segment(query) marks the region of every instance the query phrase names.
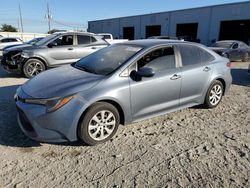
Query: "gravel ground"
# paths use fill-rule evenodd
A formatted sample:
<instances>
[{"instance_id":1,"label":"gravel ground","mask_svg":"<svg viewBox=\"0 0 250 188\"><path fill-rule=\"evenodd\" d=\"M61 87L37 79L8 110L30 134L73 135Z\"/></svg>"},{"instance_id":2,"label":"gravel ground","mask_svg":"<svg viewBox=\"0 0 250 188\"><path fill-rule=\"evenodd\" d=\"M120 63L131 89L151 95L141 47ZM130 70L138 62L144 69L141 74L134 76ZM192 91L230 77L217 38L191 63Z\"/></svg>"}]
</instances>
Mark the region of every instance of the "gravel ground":
<instances>
[{"instance_id":1,"label":"gravel ground","mask_svg":"<svg viewBox=\"0 0 250 188\"><path fill-rule=\"evenodd\" d=\"M234 63L232 71L233 79L233 84L228 95L224 97L222 103L215 109L210 110L198 108L191 108L126 126L121 126L114 139L104 144L93 147L84 146L80 143L49 144L32 141L23 134L17 124L15 106L13 100L13 96L18 85L27 80L15 75L9 75L0 69L0 187L250 187L250 89L250 77L246 71L247 63Z\"/></svg>"}]
</instances>

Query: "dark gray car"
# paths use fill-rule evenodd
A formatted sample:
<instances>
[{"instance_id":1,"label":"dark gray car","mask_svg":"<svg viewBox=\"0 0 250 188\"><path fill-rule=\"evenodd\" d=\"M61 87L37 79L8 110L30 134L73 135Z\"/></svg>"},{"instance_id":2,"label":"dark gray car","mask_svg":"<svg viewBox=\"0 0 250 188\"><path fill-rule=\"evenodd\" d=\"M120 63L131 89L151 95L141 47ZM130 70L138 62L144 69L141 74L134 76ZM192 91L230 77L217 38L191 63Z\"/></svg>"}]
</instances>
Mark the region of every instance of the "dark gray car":
<instances>
[{"instance_id":1,"label":"dark gray car","mask_svg":"<svg viewBox=\"0 0 250 188\"><path fill-rule=\"evenodd\" d=\"M211 49L220 55L221 55L228 58L232 61L241 61L245 62L249 60L250 56L250 47L246 44L243 42L235 40L226 40L224 41L218 41L212 45L213 46L209 48Z\"/></svg>"},{"instance_id":2,"label":"dark gray car","mask_svg":"<svg viewBox=\"0 0 250 188\"><path fill-rule=\"evenodd\" d=\"M21 128L26 135L36 140L53 142L82 140L88 144L93 145L107 141L114 135L119 125L139 121L181 109L201 104L208 108L214 108L219 104L223 96L228 90L231 84L230 64L229 60L198 44L166 40L140 40L115 44L100 50L88 56L73 64L47 71L35 77L27 82L18 89L15 98L18 111L18 120Z\"/></svg>"},{"instance_id":3,"label":"dark gray car","mask_svg":"<svg viewBox=\"0 0 250 188\"><path fill-rule=\"evenodd\" d=\"M64 32L50 35L38 42L33 45L28 45L21 47L15 47L6 49L3 53L3 57L1 62L4 68L9 71L18 71L23 73L27 78L33 77L49 68L56 67L61 65L68 64L78 61L79 59L88 55L108 45L101 37L92 33L74 32Z\"/></svg>"}]
</instances>

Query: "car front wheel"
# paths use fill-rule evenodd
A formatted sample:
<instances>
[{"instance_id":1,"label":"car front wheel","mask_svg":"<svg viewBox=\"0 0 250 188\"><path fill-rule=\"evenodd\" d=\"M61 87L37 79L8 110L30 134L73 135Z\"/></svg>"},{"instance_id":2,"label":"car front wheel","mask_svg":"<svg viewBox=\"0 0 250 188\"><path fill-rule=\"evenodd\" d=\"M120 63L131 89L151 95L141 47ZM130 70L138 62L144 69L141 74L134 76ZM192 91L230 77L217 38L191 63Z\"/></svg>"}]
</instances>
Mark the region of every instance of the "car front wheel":
<instances>
[{"instance_id":1,"label":"car front wheel","mask_svg":"<svg viewBox=\"0 0 250 188\"><path fill-rule=\"evenodd\" d=\"M28 78L31 78L44 71L45 71L45 65L40 60L36 59L30 59L26 61L23 67L23 71L24 75Z\"/></svg>"},{"instance_id":2,"label":"car front wheel","mask_svg":"<svg viewBox=\"0 0 250 188\"><path fill-rule=\"evenodd\" d=\"M207 92L206 97L204 102L204 106L207 108L215 108L220 102L222 98L224 89L223 84L219 81L217 80L213 82L209 88Z\"/></svg>"},{"instance_id":3,"label":"car front wheel","mask_svg":"<svg viewBox=\"0 0 250 188\"><path fill-rule=\"evenodd\" d=\"M118 110L112 105L108 103L102 102L98 102L89 108L84 116L82 121L79 126L78 131L78 137L84 142L89 145L95 145L106 142L107 141L111 138L113 137L117 130L119 125L120 119Z\"/></svg>"}]
</instances>

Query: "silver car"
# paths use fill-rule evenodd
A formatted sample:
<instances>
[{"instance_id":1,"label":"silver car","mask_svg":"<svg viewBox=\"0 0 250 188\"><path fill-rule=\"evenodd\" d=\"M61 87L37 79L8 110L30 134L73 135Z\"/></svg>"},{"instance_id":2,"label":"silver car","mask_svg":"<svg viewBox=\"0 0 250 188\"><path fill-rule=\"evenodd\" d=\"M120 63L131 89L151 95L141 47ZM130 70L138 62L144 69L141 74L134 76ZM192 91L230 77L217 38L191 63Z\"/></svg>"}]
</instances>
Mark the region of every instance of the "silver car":
<instances>
[{"instance_id":1,"label":"silver car","mask_svg":"<svg viewBox=\"0 0 250 188\"><path fill-rule=\"evenodd\" d=\"M98 35L92 33L78 32L58 32L50 35L34 44L20 46L9 48L3 51L3 57L1 61L3 68L9 72L19 72L24 74L27 78L31 78L44 71L50 68L56 67L67 64L70 64L77 61L82 58L104 47L108 46L108 43L105 41Z\"/></svg>"},{"instance_id":2,"label":"silver car","mask_svg":"<svg viewBox=\"0 0 250 188\"><path fill-rule=\"evenodd\" d=\"M232 82L229 60L201 45L187 42L155 39L157 40L145 40L131 41L112 45L102 49L86 57L73 64L50 70L40 74L21 86L17 91L15 98L18 111L18 120L21 128L26 135L35 140L51 142L72 141L81 140L90 145L94 145L105 142L114 136L120 124L126 124L150 118L185 108L202 104L208 108L214 108L219 104L223 96L228 90Z\"/></svg>"}]
</instances>

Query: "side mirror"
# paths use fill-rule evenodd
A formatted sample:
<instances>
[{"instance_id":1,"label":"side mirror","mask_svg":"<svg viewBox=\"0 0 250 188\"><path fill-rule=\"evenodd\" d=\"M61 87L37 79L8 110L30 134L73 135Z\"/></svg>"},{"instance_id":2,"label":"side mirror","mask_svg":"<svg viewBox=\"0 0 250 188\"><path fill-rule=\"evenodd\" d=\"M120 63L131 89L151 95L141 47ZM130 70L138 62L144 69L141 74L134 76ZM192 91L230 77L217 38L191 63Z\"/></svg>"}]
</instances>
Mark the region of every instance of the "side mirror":
<instances>
[{"instance_id":1,"label":"side mirror","mask_svg":"<svg viewBox=\"0 0 250 188\"><path fill-rule=\"evenodd\" d=\"M152 77L156 74L155 73L152 68L147 67L143 67L139 69L136 74L141 77Z\"/></svg>"}]
</instances>

